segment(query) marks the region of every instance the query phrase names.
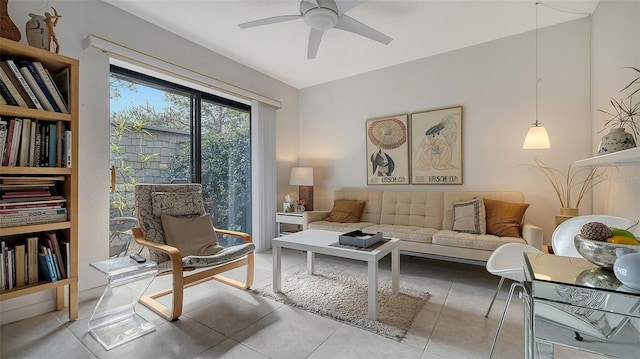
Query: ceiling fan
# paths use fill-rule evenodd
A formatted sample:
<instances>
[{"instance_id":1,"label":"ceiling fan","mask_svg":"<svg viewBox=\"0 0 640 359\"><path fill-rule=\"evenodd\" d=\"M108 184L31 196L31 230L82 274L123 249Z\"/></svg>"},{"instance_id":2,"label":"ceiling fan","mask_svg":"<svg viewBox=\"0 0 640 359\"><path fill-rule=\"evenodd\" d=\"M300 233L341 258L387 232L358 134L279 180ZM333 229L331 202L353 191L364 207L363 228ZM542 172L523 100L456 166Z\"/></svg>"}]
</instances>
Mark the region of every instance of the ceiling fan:
<instances>
[{"instance_id":1,"label":"ceiling fan","mask_svg":"<svg viewBox=\"0 0 640 359\"><path fill-rule=\"evenodd\" d=\"M285 15L266 18L239 24L238 26L243 29L282 22L299 19L301 18L310 28L307 58L312 60L316 57L324 31L334 28L351 32L385 44L391 43L392 39L384 34L344 14L367 0L302 0L300 3L300 15Z\"/></svg>"}]
</instances>

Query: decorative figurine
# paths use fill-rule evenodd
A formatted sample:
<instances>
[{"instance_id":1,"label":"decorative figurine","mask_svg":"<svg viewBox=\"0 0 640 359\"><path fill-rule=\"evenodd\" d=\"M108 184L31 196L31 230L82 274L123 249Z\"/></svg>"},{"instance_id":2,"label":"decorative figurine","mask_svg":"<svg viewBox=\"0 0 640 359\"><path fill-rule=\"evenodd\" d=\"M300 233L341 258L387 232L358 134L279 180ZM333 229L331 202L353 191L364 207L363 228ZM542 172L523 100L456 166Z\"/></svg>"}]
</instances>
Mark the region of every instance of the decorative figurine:
<instances>
[{"instance_id":1,"label":"decorative figurine","mask_svg":"<svg viewBox=\"0 0 640 359\"><path fill-rule=\"evenodd\" d=\"M21 34L18 28L9 16L8 11L8 0L0 0L0 37L6 38L18 42L21 38Z\"/></svg>"},{"instance_id":2,"label":"decorative figurine","mask_svg":"<svg viewBox=\"0 0 640 359\"><path fill-rule=\"evenodd\" d=\"M59 20L62 16L58 14L56 9L52 7L54 15L46 11L44 16L31 13L28 14L31 18L26 24L26 34L29 45L50 51L51 51L51 42L55 43L55 53L59 53L60 47L54 29L57 25Z\"/></svg>"}]
</instances>

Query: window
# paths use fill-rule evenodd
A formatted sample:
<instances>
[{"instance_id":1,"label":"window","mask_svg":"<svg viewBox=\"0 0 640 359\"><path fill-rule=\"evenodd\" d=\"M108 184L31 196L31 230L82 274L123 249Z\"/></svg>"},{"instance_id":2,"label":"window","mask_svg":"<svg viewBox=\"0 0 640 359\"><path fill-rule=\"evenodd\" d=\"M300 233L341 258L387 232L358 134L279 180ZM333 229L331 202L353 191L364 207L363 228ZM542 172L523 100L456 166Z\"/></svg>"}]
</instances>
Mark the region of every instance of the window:
<instances>
[{"instance_id":1,"label":"window","mask_svg":"<svg viewBox=\"0 0 640 359\"><path fill-rule=\"evenodd\" d=\"M116 188L111 192L110 209L111 218L133 216L133 186L137 183L165 183L185 181L202 184L206 210L211 213L213 224L217 227L251 233L251 125L250 106L237 102L112 65L110 81L111 109L111 162L116 174Z\"/></svg>"}]
</instances>

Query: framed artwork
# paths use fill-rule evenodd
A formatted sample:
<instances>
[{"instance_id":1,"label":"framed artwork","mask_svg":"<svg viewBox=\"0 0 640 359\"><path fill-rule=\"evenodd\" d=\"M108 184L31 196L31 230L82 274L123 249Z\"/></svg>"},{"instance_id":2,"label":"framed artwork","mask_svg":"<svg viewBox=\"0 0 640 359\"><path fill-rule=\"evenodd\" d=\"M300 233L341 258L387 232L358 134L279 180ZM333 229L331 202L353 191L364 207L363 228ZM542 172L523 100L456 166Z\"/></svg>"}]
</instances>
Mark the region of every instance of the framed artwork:
<instances>
[{"instance_id":1,"label":"framed artwork","mask_svg":"<svg viewBox=\"0 0 640 359\"><path fill-rule=\"evenodd\" d=\"M411 184L463 184L462 159L462 107L447 108L416 113L411 114Z\"/></svg>"},{"instance_id":2,"label":"framed artwork","mask_svg":"<svg viewBox=\"0 0 640 359\"><path fill-rule=\"evenodd\" d=\"M367 185L394 185L409 184L409 156L408 133L408 114L368 120L366 120Z\"/></svg>"}]
</instances>

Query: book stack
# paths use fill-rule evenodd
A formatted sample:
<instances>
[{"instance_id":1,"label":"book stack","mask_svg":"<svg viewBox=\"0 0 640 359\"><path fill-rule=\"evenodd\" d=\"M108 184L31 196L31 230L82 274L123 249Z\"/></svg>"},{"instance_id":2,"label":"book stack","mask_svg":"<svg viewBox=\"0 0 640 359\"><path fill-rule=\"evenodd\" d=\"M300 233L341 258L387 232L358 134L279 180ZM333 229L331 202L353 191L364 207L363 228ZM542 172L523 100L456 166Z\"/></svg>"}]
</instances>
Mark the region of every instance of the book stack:
<instances>
[{"instance_id":1,"label":"book stack","mask_svg":"<svg viewBox=\"0 0 640 359\"><path fill-rule=\"evenodd\" d=\"M50 121L22 118L0 118L0 163L3 166L42 167L58 167L71 168L71 141L72 135L67 122L59 121Z\"/></svg>"},{"instance_id":2,"label":"book stack","mask_svg":"<svg viewBox=\"0 0 640 359\"><path fill-rule=\"evenodd\" d=\"M14 244L9 244L4 240L0 242L0 291L37 283L41 280L54 282L68 277L70 270L68 259L70 255L70 246L69 241L57 238L56 233L52 232L46 232L39 235L17 240Z\"/></svg>"},{"instance_id":3,"label":"book stack","mask_svg":"<svg viewBox=\"0 0 640 359\"><path fill-rule=\"evenodd\" d=\"M8 227L66 221L67 219L66 199L62 196L52 195L52 189L55 189L55 182L65 180L62 176L27 177L17 176L0 177L0 228Z\"/></svg>"},{"instance_id":4,"label":"book stack","mask_svg":"<svg viewBox=\"0 0 640 359\"><path fill-rule=\"evenodd\" d=\"M69 72L67 68L60 71L53 75L41 62L17 59L8 59L0 62L0 104L4 104L62 113L69 113L68 106Z\"/></svg>"}]
</instances>

